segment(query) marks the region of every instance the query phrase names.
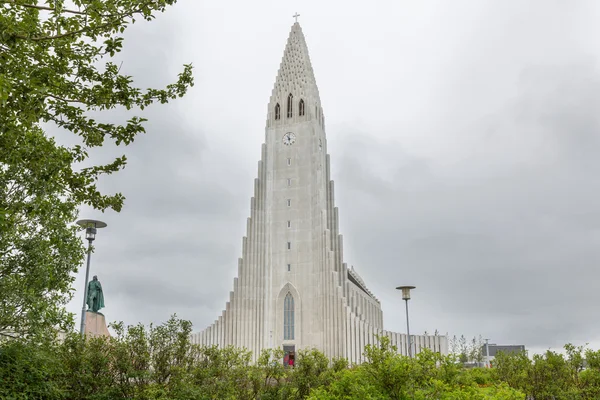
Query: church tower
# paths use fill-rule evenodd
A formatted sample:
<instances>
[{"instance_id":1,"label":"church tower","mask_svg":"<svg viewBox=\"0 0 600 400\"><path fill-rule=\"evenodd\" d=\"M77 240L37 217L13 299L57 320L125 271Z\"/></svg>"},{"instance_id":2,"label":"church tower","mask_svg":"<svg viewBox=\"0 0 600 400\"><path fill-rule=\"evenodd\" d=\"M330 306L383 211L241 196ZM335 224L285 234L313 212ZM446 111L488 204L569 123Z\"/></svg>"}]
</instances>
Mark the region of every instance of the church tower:
<instances>
[{"instance_id":1,"label":"church tower","mask_svg":"<svg viewBox=\"0 0 600 400\"><path fill-rule=\"evenodd\" d=\"M402 354L407 354L407 335L384 331L381 303L367 288L360 276L343 262L342 238L338 230L338 211L334 204L334 186L330 176L330 163L325 132L325 119L305 39L300 25L296 22L292 27L268 105L265 140L254 186L254 196L251 200L251 215L247 221L247 235L243 238L242 255L238 262L238 273L229 299L221 315L210 327L194 335L194 341L199 344L244 347L252 351L254 361L264 348L282 348L290 355L303 348L317 348L330 357L344 357L353 362L362 362L364 345L375 343L375 335L387 335ZM447 340L441 336L411 336L415 352L424 346L447 354Z\"/></svg>"}]
</instances>

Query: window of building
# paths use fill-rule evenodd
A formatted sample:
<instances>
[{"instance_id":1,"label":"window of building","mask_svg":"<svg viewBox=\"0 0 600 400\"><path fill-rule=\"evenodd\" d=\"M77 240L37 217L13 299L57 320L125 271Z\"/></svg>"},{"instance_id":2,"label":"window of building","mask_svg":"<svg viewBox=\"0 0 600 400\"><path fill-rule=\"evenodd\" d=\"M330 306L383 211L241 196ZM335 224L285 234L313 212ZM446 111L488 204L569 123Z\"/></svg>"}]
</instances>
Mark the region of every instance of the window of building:
<instances>
[{"instance_id":1,"label":"window of building","mask_svg":"<svg viewBox=\"0 0 600 400\"><path fill-rule=\"evenodd\" d=\"M284 300L284 340L294 340L294 301L293 297L289 291Z\"/></svg>"},{"instance_id":2,"label":"window of building","mask_svg":"<svg viewBox=\"0 0 600 400\"><path fill-rule=\"evenodd\" d=\"M322 148L322 141L323 140L319 139L319 149L321 152Z\"/></svg>"},{"instance_id":3,"label":"window of building","mask_svg":"<svg viewBox=\"0 0 600 400\"><path fill-rule=\"evenodd\" d=\"M299 103L299 116L303 116L305 115L305 111L304 106L305 105L303 99L301 99Z\"/></svg>"},{"instance_id":4,"label":"window of building","mask_svg":"<svg viewBox=\"0 0 600 400\"><path fill-rule=\"evenodd\" d=\"M291 272L291 264L287 264L287 271L290 272Z\"/></svg>"},{"instance_id":5,"label":"window of building","mask_svg":"<svg viewBox=\"0 0 600 400\"><path fill-rule=\"evenodd\" d=\"M290 118L293 116L293 96L291 93L288 95L287 104L287 117Z\"/></svg>"},{"instance_id":6,"label":"window of building","mask_svg":"<svg viewBox=\"0 0 600 400\"><path fill-rule=\"evenodd\" d=\"M287 242L287 249L290 250L291 250L291 242Z\"/></svg>"},{"instance_id":7,"label":"window of building","mask_svg":"<svg viewBox=\"0 0 600 400\"><path fill-rule=\"evenodd\" d=\"M287 165L290 166L291 164L291 158L287 158Z\"/></svg>"},{"instance_id":8,"label":"window of building","mask_svg":"<svg viewBox=\"0 0 600 400\"><path fill-rule=\"evenodd\" d=\"M291 205L291 199L288 199L287 202L287 206L290 207Z\"/></svg>"},{"instance_id":9,"label":"window of building","mask_svg":"<svg viewBox=\"0 0 600 400\"><path fill-rule=\"evenodd\" d=\"M280 118L280 106L278 102L275 107L275 120L279 120Z\"/></svg>"},{"instance_id":10,"label":"window of building","mask_svg":"<svg viewBox=\"0 0 600 400\"><path fill-rule=\"evenodd\" d=\"M291 185L291 180L289 177L287 180L287 186L290 187Z\"/></svg>"},{"instance_id":11,"label":"window of building","mask_svg":"<svg viewBox=\"0 0 600 400\"><path fill-rule=\"evenodd\" d=\"M291 222L289 219L287 222L287 227L290 228L291 228Z\"/></svg>"}]
</instances>

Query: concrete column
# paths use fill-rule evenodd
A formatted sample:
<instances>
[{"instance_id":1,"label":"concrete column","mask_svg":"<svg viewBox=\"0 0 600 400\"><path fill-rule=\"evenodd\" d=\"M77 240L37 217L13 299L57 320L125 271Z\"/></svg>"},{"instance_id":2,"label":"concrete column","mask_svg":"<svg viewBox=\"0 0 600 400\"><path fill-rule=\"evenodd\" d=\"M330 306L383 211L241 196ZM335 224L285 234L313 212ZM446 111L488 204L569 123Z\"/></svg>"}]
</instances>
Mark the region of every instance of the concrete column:
<instances>
[{"instance_id":1,"label":"concrete column","mask_svg":"<svg viewBox=\"0 0 600 400\"><path fill-rule=\"evenodd\" d=\"M351 317L351 312L349 308L350 307L346 307L346 315L345 322L346 326L345 345L345 349L344 356L347 360L351 362L351 323L350 325Z\"/></svg>"},{"instance_id":2,"label":"concrete column","mask_svg":"<svg viewBox=\"0 0 600 400\"><path fill-rule=\"evenodd\" d=\"M224 345L226 346L231 344L231 303L230 305L232 293L230 291L230 300L226 303L225 314L225 336Z\"/></svg>"},{"instance_id":3,"label":"concrete column","mask_svg":"<svg viewBox=\"0 0 600 400\"><path fill-rule=\"evenodd\" d=\"M360 344L359 339L358 322L358 319L355 315L353 318L353 348L354 362L358 364L359 362L360 364L360 352L359 348Z\"/></svg>"},{"instance_id":4,"label":"concrete column","mask_svg":"<svg viewBox=\"0 0 600 400\"><path fill-rule=\"evenodd\" d=\"M347 323L346 313L347 307L343 298L338 300L339 308L339 318L341 325L340 335L337 337L340 337L339 350L339 357L346 357L346 349L347 343L346 345L347 338L346 334L347 330L347 326L346 321ZM342 291L343 293L343 288Z\"/></svg>"},{"instance_id":5,"label":"concrete column","mask_svg":"<svg viewBox=\"0 0 600 400\"><path fill-rule=\"evenodd\" d=\"M265 228L265 205L266 175L266 170L264 167L266 160L266 145L263 144L261 151L261 160L259 163L259 175L260 179L259 183L258 222L259 231L258 229L259 255L258 260L259 282L259 287L258 317L259 351L269 346L265 339L266 332L264 323L265 317L264 309L266 292L265 288L266 268L265 253L266 249Z\"/></svg>"},{"instance_id":6,"label":"concrete column","mask_svg":"<svg viewBox=\"0 0 600 400\"><path fill-rule=\"evenodd\" d=\"M263 275L261 273L260 250L263 246L260 237L261 233L262 219L261 207L262 197L262 188L263 184L262 175L262 162L258 162L258 177L255 188L257 201L255 208L255 216L254 220L255 228L255 248L254 283L254 355L253 357L254 361L258 360L261 350L261 331L260 327L261 319L261 303L260 299L262 291L260 287Z\"/></svg>"},{"instance_id":7,"label":"concrete column","mask_svg":"<svg viewBox=\"0 0 600 400\"><path fill-rule=\"evenodd\" d=\"M256 285L257 271L257 255L258 251L257 236L257 226L256 197L258 193L258 179L255 179L254 184L254 190L255 196L253 199L251 206L251 231L247 233L251 238L249 270L249 293L250 297L249 324L249 333L250 344L249 348L252 352L252 360L255 360L257 350L256 341L257 307Z\"/></svg>"},{"instance_id":8,"label":"concrete column","mask_svg":"<svg viewBox=\"0 0 600 400\"><path fill-rule=\"evenodd\" d=\"M241 282L240 288L241 288L240 294L241 300L241 331L241 347L248 348L249 343L248 336L249 310L250 310L248 294L249 285L248 281L249 277L249 262L250 258L249 253L249 247L248 238L246 235L243 239L242 252L242 259L240 280ZM246 229L247 235L250 228L250 218L248 218Z\"/></svg>"},{"instance_id":9,"label":"concrete column","mask_svg":"<svg viewBox=\"0 0 600 400\"><path fill-rule=\"evenodd\" d=\"M239 279L237 276L234 280L234 292L232 306L233 313L232 314L232 324L233 346L238 347L241 345L240 338L240 307L241 309L240 300L240 296ZM242 265L241 264L241 260L238 260L238 266Z\"/></svg>"},{"instance_id":10,"label":"concrete column","mask_svg":"<svg viewBox=\"0 0 600 400\"><path fill-rule=\"evenodd\" d=\"M357 329L358 327L358 349L359 353L358 355L359 363L363 363L364 342L364 338L363 334L364 332L364 328L363 330L364 325L362 320L360 320L359 319Z\"/></svg>"}]
</instances>

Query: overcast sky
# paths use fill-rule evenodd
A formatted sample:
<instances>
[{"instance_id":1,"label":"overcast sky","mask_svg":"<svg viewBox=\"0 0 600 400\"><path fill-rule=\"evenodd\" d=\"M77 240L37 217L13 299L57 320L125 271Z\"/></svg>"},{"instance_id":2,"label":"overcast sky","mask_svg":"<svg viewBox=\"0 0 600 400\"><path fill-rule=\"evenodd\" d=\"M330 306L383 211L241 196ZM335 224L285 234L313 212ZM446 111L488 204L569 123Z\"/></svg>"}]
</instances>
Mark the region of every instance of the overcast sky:
<instances>
[{"instance_id":1,"label":"overcast sky","mask_svg":"<svg viewBox=\"0 0 600 400\"><path fill-rule=\"evenodd\" d=\"M523 344L536 351L570 342L600 347L600 201L600 23L599 1L303 1L181 1L151 23L138 22L127 31L124 51L117 59L141 87L161 86L173 81L184 63L193 63L196 84L185 98L147 110L147 133L126 149L108 147L94 153L98 162L125 153L130 161L125 171L102 181L103 191L123 193L128 199L122 213L83 211L81 216L105 220L109 226L98 233L91 275L97 274L104 287L107 319L132 324L164 321L173 313L192 321L199 332L220 314L232 289L264 135L267 105L295 12L299 12L323 104L346 262L354 266L382 303L385 329L405 332L403 305L395 285L416 284L411 303L411 330L484 336L499 344ZM83 267L75 284L78 291L68 309L81 312Z\"/></svg>"}]
</instances>

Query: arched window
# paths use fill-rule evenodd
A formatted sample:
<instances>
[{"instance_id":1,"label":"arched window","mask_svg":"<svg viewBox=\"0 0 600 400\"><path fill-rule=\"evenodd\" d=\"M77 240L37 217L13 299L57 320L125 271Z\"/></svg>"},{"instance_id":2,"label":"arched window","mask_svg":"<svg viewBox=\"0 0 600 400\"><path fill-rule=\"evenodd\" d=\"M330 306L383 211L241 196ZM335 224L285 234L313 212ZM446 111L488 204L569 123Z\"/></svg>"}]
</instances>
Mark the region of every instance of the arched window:
<instances>
[{"instance_id":1,"label":"arched window","mask_svg":"<svg viewBox=\"0 0 600 400\"><path fill-rule=\"evenodd\" d=\"M285 297L284 304L284 340L294 340L294 301L293 297L289 291Z\"/></svg>"},{"instance_id":2,"label":"arched window","mask_svg":"<svg viewBox=\"0 0 600 400\"><path fill-rule=\"evenodd\" d=\"M280 106L278 102L275 107L275 120L279 120L280 118Z\"/></svg>"},{"instance_id":3,"label":"arched window","mask_svg":"<svg viewBox=\"0 0 600 400\"><path fill-rule=\"evenodd\" d=\"M299 102L299 116L304 116L305 114L305 105L303 100L302 98Z\"/></svg>"},{"instance_id":4,"label":"arched window","mask_svg":"<svg viewBox=\"0 0 600 400\"><path fill-rule=\"evenodd\" d=\"M292 114L293 106L293 96L291 93L288 95L287 104L287 117L290 118L292 117L293 113Z\"/></svg>"}]
</instances>

